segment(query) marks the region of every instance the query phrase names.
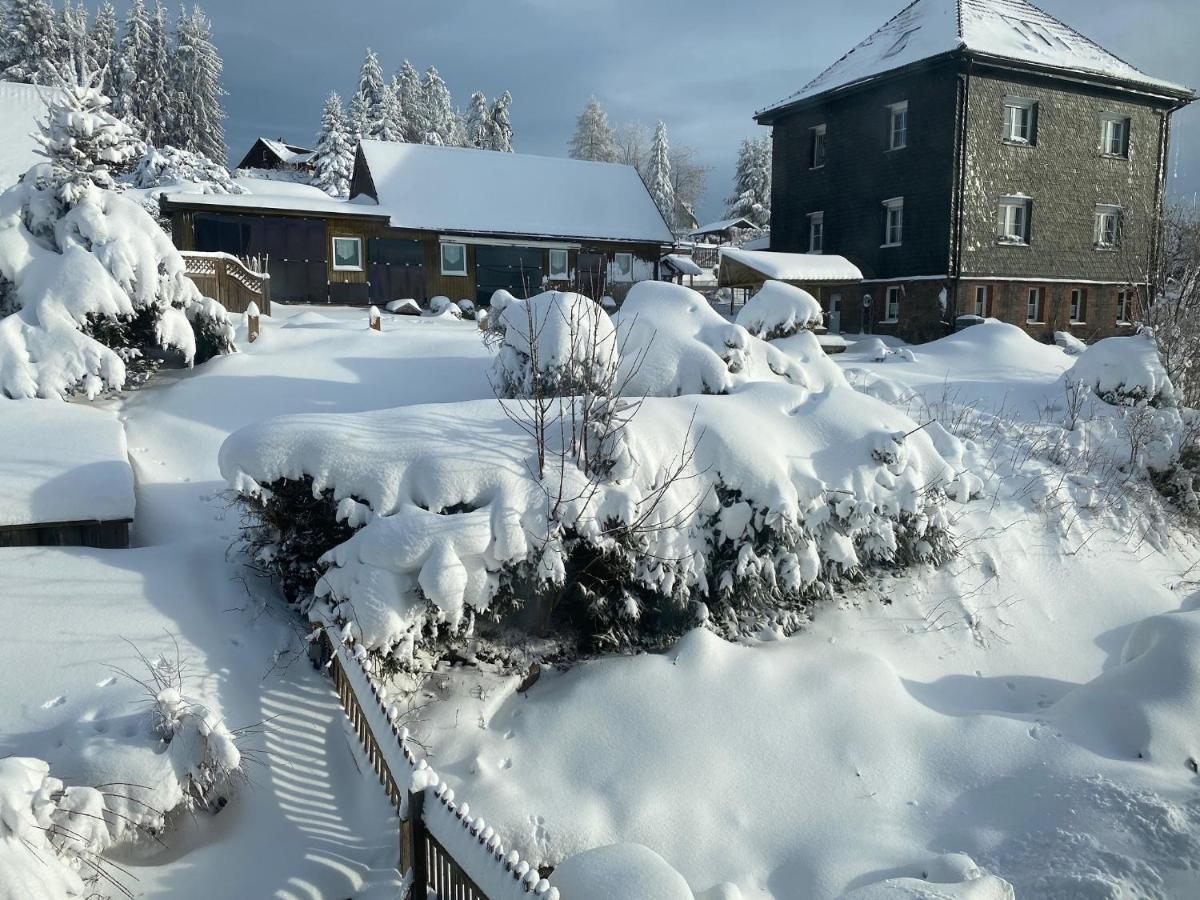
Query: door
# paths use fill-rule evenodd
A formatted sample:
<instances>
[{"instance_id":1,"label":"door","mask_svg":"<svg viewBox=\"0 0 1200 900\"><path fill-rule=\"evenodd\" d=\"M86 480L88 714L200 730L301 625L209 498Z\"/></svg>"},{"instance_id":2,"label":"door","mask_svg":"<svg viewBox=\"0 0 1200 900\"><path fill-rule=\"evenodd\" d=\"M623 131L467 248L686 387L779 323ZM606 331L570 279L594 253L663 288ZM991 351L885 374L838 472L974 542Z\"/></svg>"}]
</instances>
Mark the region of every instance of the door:
<instances>
[{"instance_id":1,"label":"door","mask_svg":"<svg viewBox=\"0 0 1200 900\"><path fill-rule=\"evenodd\" d=\"M371 302L382 306L394 300L413 299L419 302L426 299L424 260L424 246L420 240L385 238L373 238L368 241L367 266Z\"/></svg>"},{"instance_id":2,"label":"door","mask_svg":"<svg viewBox=\"0 0 1200 900\"><path fill-rule=\"evenodd\" d=\"M477 295L476 300L477 305L488 305L494 291L505 289L518 298L525 298L539 293L542 289L544 251L540 247L476 246L475 251L475 260Z\"/></svg>"},{"instance_id":3,"label":"door","mask_svg":"<svg viewBox=\"0 0 1200 900\"><path fill-rule=\"evenodd\" d=\"M841 308L842 298L840 294L836 293L830 295L829 304L829 313L828 332L838 335L841 331Z\"/></svg>"}]
</instances>

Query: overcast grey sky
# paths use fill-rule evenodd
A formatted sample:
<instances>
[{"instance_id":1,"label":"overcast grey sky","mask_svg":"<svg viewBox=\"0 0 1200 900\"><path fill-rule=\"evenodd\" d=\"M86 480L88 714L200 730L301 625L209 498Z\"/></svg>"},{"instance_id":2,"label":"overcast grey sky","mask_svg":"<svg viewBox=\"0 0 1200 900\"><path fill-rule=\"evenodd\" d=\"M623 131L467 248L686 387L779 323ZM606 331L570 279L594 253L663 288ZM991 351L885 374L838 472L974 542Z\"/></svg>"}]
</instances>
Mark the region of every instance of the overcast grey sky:
<instances>
[{"instance_id":1,"label":"overcast grey sky","mask_svg":"<svg viewBox=\"0 0 1200 900\"><path fill-rule=\"evenodd\" d=\"M492 97L507 89L515 95L512 112L518 152L563 156L578 113L591 94L598 96L613 122L664 119L672 139L695 145L712 171L701 219L719 218L740 139L760 131L750 118L754 110L790 94L902 8L906 0L853 0L832 4L806 0L588 0L342 0L200 0L214 22L214 38L225 58L229 141L234 162L258 134L306 144L313 142L323 98L329 90L352 91L365 47L375 48L389 73L408 57L420 70L435 64L462 105L476 88ZM1127 61L1157 76L1200 88L1200 1L1190 0L1041 0L1041 6ZM1200 193L1200 107L1200 103L1179 114L1172 151L1172 191L1178 196Z\"/></svg>"}]
</instances>

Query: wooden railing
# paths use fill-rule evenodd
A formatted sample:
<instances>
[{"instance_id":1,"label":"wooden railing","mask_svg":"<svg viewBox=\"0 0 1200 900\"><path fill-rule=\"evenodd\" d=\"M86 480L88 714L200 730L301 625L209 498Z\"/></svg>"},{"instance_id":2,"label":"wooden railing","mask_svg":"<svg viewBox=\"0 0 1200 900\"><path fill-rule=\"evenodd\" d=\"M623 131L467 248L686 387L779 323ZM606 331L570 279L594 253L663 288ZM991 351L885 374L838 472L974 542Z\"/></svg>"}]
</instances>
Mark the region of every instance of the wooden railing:
<instances>
[{"instance_id":1,"label":"wooden railing","mask_svg":"<svg viewBox=\"0 0 1200 900\"><path fill-rule=\"evenodd\" d=\"M417 759L409 746L407 729L398 725L399 711L388 705L386 695L378 688L363 663L363 655L353 652L324 630L317 639L342 707L365 750L367 759L401 819L400 840L400 870L409 885L408 900L426 900L426 896L440 900L559 900L558 891L513 850L506 854L497 833L478 816L471 816L468 804L455 802L454 793L423 760Z\"/></svg>"},{"instance_id":2,"label":"wooden railing","mask_svg":"<svg viewBox=\"0 0 1200 900\"><path fill-rule=\"evenodd\" d=\"M244 313L252 302L256 304L263 315L270 315L270 276L264 271L261 262L251 259L244 260L229 254L183 251L185 270L202 294L218 301L231 313Z\"/></svg>"}]
</instances>

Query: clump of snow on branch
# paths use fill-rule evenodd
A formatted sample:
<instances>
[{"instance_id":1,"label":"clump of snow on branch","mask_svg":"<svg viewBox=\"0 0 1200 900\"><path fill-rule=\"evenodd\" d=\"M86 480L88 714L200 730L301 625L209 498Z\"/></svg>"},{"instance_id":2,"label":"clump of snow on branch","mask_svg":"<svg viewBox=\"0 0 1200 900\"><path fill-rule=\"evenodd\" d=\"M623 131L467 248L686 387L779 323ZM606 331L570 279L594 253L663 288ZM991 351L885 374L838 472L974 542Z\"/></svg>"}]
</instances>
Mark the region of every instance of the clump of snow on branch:
<instances>
[{"instance_id":1,"label":"clump of snow on branch","mask_svg":"<svg viewBox=\"0 0 1200 900\"><path fill-rule=\"evenodd\" d=\"M810 331L823 324L823 312L819 302L809 293L800 288L777 281L767 281L763 286L740 310L735 321L755 336L767 340L772 340L793 335L800 331Z\"/></svg>"}]
</instances>

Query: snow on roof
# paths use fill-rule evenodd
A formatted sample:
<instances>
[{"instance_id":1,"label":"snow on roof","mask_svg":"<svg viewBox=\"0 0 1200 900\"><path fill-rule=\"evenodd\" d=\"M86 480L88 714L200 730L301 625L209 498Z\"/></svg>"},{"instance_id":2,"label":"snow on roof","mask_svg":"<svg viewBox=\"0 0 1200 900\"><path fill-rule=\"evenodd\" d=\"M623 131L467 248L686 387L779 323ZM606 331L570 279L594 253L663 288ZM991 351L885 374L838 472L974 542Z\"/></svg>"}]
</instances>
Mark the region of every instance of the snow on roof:
<instances>
[{"instance_id":1,"label":"snow on roof","mask_svg":"<svg viewBox=\"0 0 1200 900\"><path fill-rule=\"evenodd\" d=\"M916 0L796 93L758 112L762 115L807 98L863 81L938 55L958 50L1069 71L1092 74L1176 93L1192 93L1185 87L1147 75L1025 0Z\"/></svg>"},{"instance_id":2,"label":"snow on roof","mask_svg":"<svg viewBox=\"0 0 1200 900\"><path fill-rule=\"evenodd\" d=\"M663 262L673 268L680 274L693 276L706 274L704 270L690 257L678 254L670 254L663 258Z\"/></svg>"},{"instance_id":3,"label":"snow on roof","mask_svg":"<svg viewBox=\"0 0 1200 900\"><path fill-rule=\"evenodd\" d=\"M835 255L787 253L726 248L721 248L720 255L722 262L728 259L762 274L769 279L788 282L801 281L814 282L861 281L863 277L861 271L844 257Z\"/></svg>"},{"instance_id":4,"label":"snow on roof","mask_svg":"<svg viewBox=\"0 0 1200 900\"><path fill-rule=\"evenodd\" d=\"M32 135L38 131L38 123L46 114L48 100L53 94L51 89L34 85L0 82L0 128L4 132L0 142L0 192L10 187L32 166L45 160L38 153L38 144Z\"/></svg>"},{"instance_id":5,"label":"snow on roof","mask_svg":"<svg viewBox=\"0 0 1200 900\"><path fill-rule=\"evenodd\" d=\"M0 400L0 527L86 521L119 521L133 518L135 504L133 474L128 459L124 428L112 412L78 404L32 398L28 400Z\"/></svg>"},{"instance_id":6,"label":"snow on roof","mask_svg":"<svg viewBox=\"0 0 1200 900\"><path fill-rule=\"evenodd\" d=\"M744 217L735 217L707 224L697 228L689 232L689 236L697 236L721 232L725 231L733 227L748 229L756 229L756 227L751 221Z\"/></svg>"},{"instance_id":7,"label":"snow on roof","mask_svg":"<svg viewBox=\"0 0 1200 900\"><path fill-rule=\"evenodd\" d=\"M315 156L315 151L288 144L281 141L264 138L258 138L265 145L282 161L287 164L298 165L308 162Z\"/></svg>"},{"instance_id":8,"label":"snow on roof","mask_svg":"<svg viewBox=\"0 0 1200 900\"><path fill-rule=\"evenodd\" d=\"M171 186L160 191L168 202L193 207L199 206L346 216L364 216L381 217L385 214L367 198L351 201L333 198L320 189L305 183L280 179L239 176L233 180L246 192L241 194L201 194L196 192L194 185Z\"/></svg>"},{"instance_id":9,"label":"snow on roof","mask_svg":"<svg viewBox=\"0 0 1200 900\"><path fill-rule=\"evenodd\" d=\"M672 243L672 235L634 168L623 165L469 149L364 140L359 147L376 189L380 210L390 216L393 228L661 243Z\"/></svg>"}]
</instances>

